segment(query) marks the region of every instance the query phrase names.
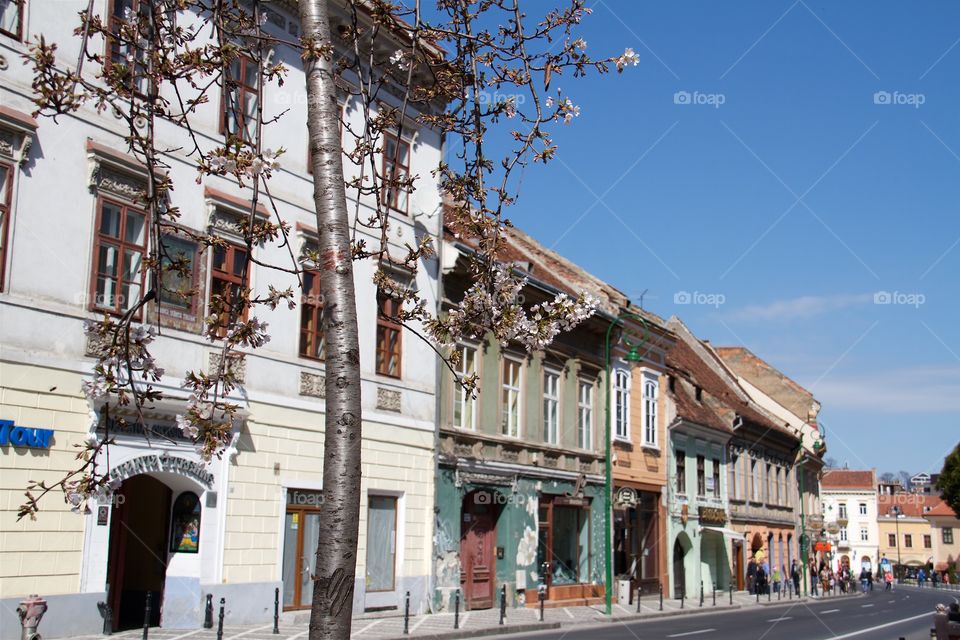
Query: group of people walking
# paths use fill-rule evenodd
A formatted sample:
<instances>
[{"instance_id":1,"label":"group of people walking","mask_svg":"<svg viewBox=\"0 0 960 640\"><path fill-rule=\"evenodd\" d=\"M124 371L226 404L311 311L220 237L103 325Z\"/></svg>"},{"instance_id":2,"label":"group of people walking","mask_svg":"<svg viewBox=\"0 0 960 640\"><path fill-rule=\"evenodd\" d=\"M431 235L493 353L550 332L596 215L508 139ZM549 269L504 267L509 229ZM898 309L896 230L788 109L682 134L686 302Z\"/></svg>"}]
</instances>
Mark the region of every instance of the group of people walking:
<instances>
[{"instance_id":1,"label":"group of people walking","mask_svg":"<svg viewBox=\"0 0 960 640\"><path fill-rule=\"evenodd\" d=\"M782 565L772 569L768 561L751 559L747 566L747 589L750 594L787 593L792 592L799 595L801 577L800 566L796 560L792 561L789 571Z\"/></svg>"}]
</instances>

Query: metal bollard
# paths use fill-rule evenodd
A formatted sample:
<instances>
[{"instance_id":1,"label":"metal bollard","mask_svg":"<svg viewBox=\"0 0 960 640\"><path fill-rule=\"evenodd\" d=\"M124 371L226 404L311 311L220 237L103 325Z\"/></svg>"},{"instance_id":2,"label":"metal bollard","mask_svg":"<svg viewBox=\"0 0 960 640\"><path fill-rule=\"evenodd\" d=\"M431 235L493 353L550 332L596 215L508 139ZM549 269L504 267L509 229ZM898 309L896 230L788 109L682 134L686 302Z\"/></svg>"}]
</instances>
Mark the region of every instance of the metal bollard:
<instances>
[{"instance_id":1,"label":"metal bollard","mask_svg":"<svg viewBox=\"0 0 960 640\"><path fill-rule=\"evenodd\" d=\"M17 612L22 626L21 640L40 640L40 635L37 630L40 622L48 607L46 601L37 594L32 594L20 602L17 608Z\"/></svg>"},{"instance_id":2,"label":"metal bollard","mask_svg":"<svg viewBox=\"0 0 960 640\"><path fill-rule=\"evenodd\" d=\"M767 585L768 602L772 601L772 587L771 585Z\"/></svg>"},{"instance_id":3,"label":"metal bollard","mask_svg":"<svg viewBox=\"0 0 960 640\"><path fill-rule=\"evenodd\" d=\"M778 588L777 590L778 596L778 602L781 600L782 590Z\"/></svg>"},{"instance_id":4,"label":"metal bollard","mask_svg":"<svg viewBox=\"0 0 960 640\"><path fill-rule=\"evenodd\" d=\"M151 613L151 591L146 591L145 607L143 629L142 636L142 640L148 640L148 635L149 625Z\"/></svg>"},{"instance_id":5,"label":"metal bollard","mask_svg":"<svg viewBox=\"0 0 960 640\"><path fill-rule=\"evenodd\" d=\"M455 593L455 608L454 629L459 629L459 619L460 597L460 591L458 588Z\"/></svg>"},{"instance_id":6,"label":"metal bollard","mask_svg":"<svg viewBox=\"0 0 960 640\"><path fill-rule=\"evenodd\" d=\"M207 594L206 597L205 613L204 618L203 628L210 629L213 627L213 604L212 600L213 598L212 594Z\"/></svg>"},{"instance_id":7,"label":"metal bollard","mask_svg":"<svg viewBox=\"0 0 960 640\"><path fill-rule=\"evenodd\" d=\"M659 610L662 611L663 609L663 592L662 583L659 583L658 589L659 591Z\"/></svg>"},{"instance_id":8,"label":"metal bollard","mask_svg":"<svg viewBox=\"0 0 960 640\"><path fill-rule=\"evenodd\" d=\"M732 607L733 601L733 591L732 582L730 582L729 584L728 582L729 596L729 605L731 605Z\"/></svg>"},{"instance_id":9,"label":"metal bollard","mask_svg":"<svg viewBox=\"0 0 960 640\"><path fill-rule=\"evenodd\" d=\"M685 608L684 607L685 595L685 584L681 589L681 609Z\"/></svg>"},{"instance_id":10,"label":"metal bollard","mask_svg":"<svg viewBox=\"0 0 960 640\"><path fill-rule=\"evenodd\" d=\"M712 600L713 600L712 604L715 608L716 604L716 585L713 586L712 595Z\"/></svg>"},{"instance_id":11,"label":"metal bollard","mask_svg":"<svg viewBox=\"0 0 960 640\"><path fill-rule=\"evenodd\" d=\"M704 588L702 580L700 583L700 592L699 607L703 608L704 600Z\"/></svg>"},{"instance_id":12,"label":"metal bollard","mask_svg":"<svg viewBox=\"0 0 960 640\"><path fill-rule=\"evenodd\" d=\"M502 585L500 601L500 609L499 624L500 626L504 625L506 605L506 585Z\"/></svg>"},{"instance_id":13,"label":"metal bollard","mask_svg":"<svg viewBox=\"0 0 960 640\"><path fill-rule=\"evenodd\" d=\"M409 625L410 603L410 592L407 590L405 598L404 623L403 631L403 635L409 635Z\"/></svg>"},{"instance_id":14,"label":"metal bollard","mask_svg":"<svg viewBox=\"0 0 960 640\"><path fill-rule=\"evenodd\" d=\"M274 623L272 633L275 634L279 634L279 588L275 588L274 616Z\"/></svg>"},{"instance_id":15,"label":"metal bollard","mask_svg":"<svg viewBox=\"0 0 960 640\"><path fill-rule=\"evenodd\" d=\"M637 591L637 606L636 611L638 614L641 613L641 599L642 589L638 588Z\"/></svg>"},{"instance_id":16,"label":"metal bollard","mask_svg":"<svg viewBox=\"0 0 960 640\"><path fill-rule=\"evenodd\" d=\"M220 606L218 618L217 634L216 635L217 640L223 640L223 628L225 605L225 598L220 598Z\"/></svg>"},{"instance_id":17,"label":"metal bollard","mask_svg":"<svg viewBox=\"0 0 960 640\"><path fill-rule=\"evenodd\" d=\"M546 587L542 585L538 590L538 594L540 614L540 621L543 622L544 620L544 605L546 593Z\"/></svg>"},{"instance_id":18,"label":"metal bollard","mask_svg":"<svg viewBox=\"0 0 960 640\"><path fill-rule=\"evenodd\" d=\"M99 602L98 605L102 612L104 620L102 632L103 635L112 635L112 608L110 607L109 602ZM109 595L109 585L107 585L107 592Z\"/></svg>"},{"instance_id":19,"label":"metal bollard","mask_svg":"<svg viewBox=\"0 0 960 640\"><path fill-rule=\"evenodd\" d=\"M760 590L758 586L755 587L756 597L756 603L759 604L760 592Z\"/></svg>"}]
</instances>

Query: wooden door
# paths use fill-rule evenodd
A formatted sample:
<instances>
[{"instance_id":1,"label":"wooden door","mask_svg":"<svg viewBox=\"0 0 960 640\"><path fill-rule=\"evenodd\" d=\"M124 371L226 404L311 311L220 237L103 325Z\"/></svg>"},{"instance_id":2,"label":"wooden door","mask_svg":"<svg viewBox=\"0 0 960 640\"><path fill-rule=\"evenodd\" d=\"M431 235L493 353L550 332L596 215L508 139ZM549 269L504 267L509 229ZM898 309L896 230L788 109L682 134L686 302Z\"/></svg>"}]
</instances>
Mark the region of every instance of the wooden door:
<instances>
[{"instance_id":1,"label":"wooden door","mask_svg":"<svg viewBox=\"0 0 960 640\"><path fill-rule=\"evenodd\" d=\"M482 494L488 497L483 500L477 499L481 492L476 492L465 497L462 510L461 535L461 585L465 608L469 610L493 608L495 596L495 568L494 549L496 534L493 511L494 507L489 499L490 493Z\"/></svg>"},{"instance_id":2,"label":"wooden door","mask_svg":"<svg viewBox=\"0 0 960 640\"><path fill-rule=\"evenodd\" d=\"M744 581L745 573L743 563L743 544L740 542L734 542L733 546L734 560L734 572L736 584L736 589L740 591L744 590Z\"/></svg>"}]
</instances>

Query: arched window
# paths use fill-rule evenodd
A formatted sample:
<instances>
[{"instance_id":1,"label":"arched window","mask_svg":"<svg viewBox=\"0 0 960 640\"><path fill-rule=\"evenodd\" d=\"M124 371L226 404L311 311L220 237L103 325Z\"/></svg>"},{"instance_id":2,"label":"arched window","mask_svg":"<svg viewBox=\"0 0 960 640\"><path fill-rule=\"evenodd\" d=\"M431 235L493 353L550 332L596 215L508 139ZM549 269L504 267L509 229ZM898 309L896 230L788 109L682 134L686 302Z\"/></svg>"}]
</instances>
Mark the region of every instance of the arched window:
<instances>
[{"instance_id":1,"label":"arched window","mask_svg":"<svg viewBox=\"0 0 960 640\"><path fill-rule=\"evenodd\" d=\"M170 551L184 553L199 553L199 535L201 523L201 507L199 497L194 492L184 492L177 497L173 506L171 517Z\"/></svg>"}]
</instances>

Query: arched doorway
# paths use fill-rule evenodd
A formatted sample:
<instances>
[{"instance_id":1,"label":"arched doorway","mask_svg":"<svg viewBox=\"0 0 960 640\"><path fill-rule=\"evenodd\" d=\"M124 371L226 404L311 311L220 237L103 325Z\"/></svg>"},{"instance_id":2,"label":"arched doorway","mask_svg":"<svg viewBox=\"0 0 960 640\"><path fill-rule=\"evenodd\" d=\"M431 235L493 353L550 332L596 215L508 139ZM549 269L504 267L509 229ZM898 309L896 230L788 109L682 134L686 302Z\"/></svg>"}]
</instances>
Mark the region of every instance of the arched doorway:
<instances>
[{"instance_id":1,"label":"arched doorway","mask_svg":"<svg viewBox=\"0 0 960 640\"><path fill-rule=\"evenodd\" d=\"M466 494L462 500L461 518L460 561L461 567L460 578L465 608L470 610L493 608L494 601L496 576L496 562L494 552L496 541L496 517L500 494L492 490L479 489Z\"/></svg>"},{"instance_id":2,"label":"arched doorway","mask_svg":"<svg viewBox=\"0 0 960 640\"><path fill-rule=\"evenodd\" d=\"M673 595L675 599L681 599L687 595L687 582L685 557L692 547L692 544L686 534L682 533L676 539L673 549L673 559L672 564L674 584Z\"/></svg>"},{"instance_id":3,"label":"arched doorway","mask_svg":"<svg viewBox=\"0 0 960 640\"><path fill-rule=\"evenodd\" d=\"M163 482L147 475L138 475L124 481L114 496L109 545L108 570L108 596L112 611L113 631L124 630L143 626L148 592L150 596L151 615L149 623L152 627L160 624L162 598L167 569L169 524L172 492Z\"/></svg>"}]
</instances>

